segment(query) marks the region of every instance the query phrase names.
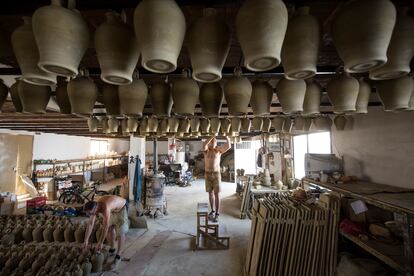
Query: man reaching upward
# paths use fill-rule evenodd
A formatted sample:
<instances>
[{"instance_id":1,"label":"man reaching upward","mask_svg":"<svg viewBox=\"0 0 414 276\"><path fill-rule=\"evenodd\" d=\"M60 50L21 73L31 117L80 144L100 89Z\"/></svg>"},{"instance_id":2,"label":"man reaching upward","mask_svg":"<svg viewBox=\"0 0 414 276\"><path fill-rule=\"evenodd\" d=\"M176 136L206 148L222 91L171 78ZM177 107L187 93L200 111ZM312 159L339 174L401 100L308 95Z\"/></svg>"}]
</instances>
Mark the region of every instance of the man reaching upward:
<instances>
[{"instance_id":1,"label":"man reaching upward","mask_svg":"<svg viewBox=\"0 0 414 276\"><path fill-rule=\"evenodd\" d=\"M222 147L217 147L217 141L214 136L212 136L206 140L203 146L205 162L205 182L206 190L209 194L209 198L210 204L212 210L209 214L209 219L213 221L217 222L219 215L219 209L220 205L219 196L221 180L220 165L220 158L222 154L228 151L231 147L230 141L227 136L227 143Z\"/></svg>"}]
</instances>

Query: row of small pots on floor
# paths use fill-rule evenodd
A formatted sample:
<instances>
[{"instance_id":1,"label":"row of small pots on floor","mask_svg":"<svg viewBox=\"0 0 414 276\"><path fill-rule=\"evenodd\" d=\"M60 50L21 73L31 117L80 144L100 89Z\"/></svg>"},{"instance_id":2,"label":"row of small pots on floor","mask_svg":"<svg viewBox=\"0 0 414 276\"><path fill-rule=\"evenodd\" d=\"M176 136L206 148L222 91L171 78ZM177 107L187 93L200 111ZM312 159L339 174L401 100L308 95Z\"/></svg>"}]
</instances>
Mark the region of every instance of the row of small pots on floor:
<instances>
[{"instance_id":1,"label":"row of small pots on floor","mask_svg":"<svg viewBox=\"0 0 414 276\"><path fill-rule=\"evenodd\" d=\"M134 30L127 25L125 16L109 13L106 22L97 28L95 35L95 45L102 72L101 78L108 83L123 85L131 83L133 71L141 54L142 67L156 73L168 73L177 69L177 59L187 35L187 45L193 70L193 78L202 82L213 82L221 79L221 72L230 48L231 32L229 27L220 16L210 9L206 10L203 17L196 20L187 30L185 16L174 0L142 0L136 8L134 15ZM333 15L333 19L328 21L333 42L345 66L345 71L353 73L370 72L371 79L387 79L400 77L410 73L410 62L414 52L414 20L404 8L397 14L394 4L388 0L367 0L365 1L351 1L340 6ZM275 68L282 62L288 79L304 79L315 75L321 32L321 27L316 18L309 14L309 7L299 7L288 23L288 11L282 0L246 0L237 13L235 28L244 57L245 65L251 71L265 71ZM70 0L68 8L62 7L60 0L52 0L52 5L39 8L34 12L32 20L26 19L25 24L13 33L12 44L25 81L46 84L56 83L56 75L73 77L77 75L80 62L90 43L90 30L85 20L74 8L74 1Z\"/></svg>"}]
</instances>

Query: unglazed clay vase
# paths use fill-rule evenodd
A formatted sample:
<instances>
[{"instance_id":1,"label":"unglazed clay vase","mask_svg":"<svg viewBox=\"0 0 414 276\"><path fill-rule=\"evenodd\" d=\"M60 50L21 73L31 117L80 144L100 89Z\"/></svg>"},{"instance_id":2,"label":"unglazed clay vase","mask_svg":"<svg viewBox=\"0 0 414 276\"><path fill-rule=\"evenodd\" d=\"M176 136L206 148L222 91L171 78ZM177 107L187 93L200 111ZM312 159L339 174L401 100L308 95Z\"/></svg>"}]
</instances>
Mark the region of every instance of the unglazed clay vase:
<instances>
[{"instance_id":1,"label":"unglazed clay vase","mask_svg":"<svg viewBox=\"0 0 414 276\"><path fill-rule=\"evenodd\" d=\"M190 127L190 120L188 119L180 119L179 122L178 132L181 133L189 133L190 129L191 125Z\"/></svg>"},{"instance_id":2,"label":"unglazed clay vase","mask_svg":"<svg viewBox=\"0 0 414 276\"><path fill-rule=\"evenodd\" d=\"M19 96L18 89L19 83L22 82L21 78L16 78L16 82L10 86L10 94L15 110L17 113L21 113L23 110L22 104Z\"/></svg>"},{"instance_id":3,"label":"unglazed clay vase","mask_svg":"<svg viewBox=\"0 0 414 276\"><path fill-rule=\"evenodd\" d=\"M108 124L108 118L103 118L102 121L102 133L107 134L111 133L110 132Z\"/></svg>"},{"instance_id":4,"label":"unglazed clay vase","mask_svg":"<svg viewBox=\"0 0 414 276\"><path fill-rule=\"evenodd\" d=\"M276 130L274 131L279 132L283 130L284 118L282 117L277 117L273 118L272 123L272 127Z\"/></svg>"},{"instance_id":5,"label":"unglazed clay vase","mask_svg":"<svg viewBox=\"0 0 414 276\"><path fill-rule=\"evenodd\" d=\"M104 255L100 252L96 252L92 257L91 261L92 265L92 272L94 273L101 272L103 269L104 259Z\"/></svg>"},{"instance_id":6,"label":"unglazed clay vase","mask_svg":"<svg viewBox=\"0 0 414 276\"><path fill-rule=\"evenodd\" d=\"M234 118L231 118L231 132L232 134L239 133L241 128L241 119L236 117L232 117Z\"/></svg>"},{"instance_id":7,"label":"unglazed clay vase","mask_svg":"<svg viewBox=\"0 0 414 276\"><path fill-rule=\"evenodd\" d=\"M215 135L215 136L219 133L221 125L221 120L218 118L211 118L210 121L210 135Z\"/></svg>"},{"instance_id":8,"label":"unglazed clay vase","mask_svg":"<svg viewBox=\"0 0 414 276\"><path fill-rule=\"evenodd\" d=\"M189 69L184 69L182 77L174 81L171 91L174 104L174 113L181 115L194 115L195 106L198 102L199 98L199 87L196 81L191 78Z\"/></svg>"},{"instance_id":9,"label":"unglazed clay vase","mask_svg":"<svg viewBox=\"0 0 414 276\"><path fill-rule=\"evenodd\" d=\"M85 227L83 225L79 224L75 231L74 235L75 237L75 241L78 243L83 243L85 238Z\"/></svg>"},{"instance_id":10,"label":"unglazed clay vase","mask_svg":"<svg viewBox=\"0 0 414 276\"><path fill-rule=\"evenodd\" d=\"M297 131L301 131L300 132L305 130L305 125L306 121L304 117L298 117L294 118L294 127Z\"/></svg>"},{"instance_id":11,"label":"unglazed clay vase","mask_svg":"<svg viewBox=\"0 0 414 276\"><path fill-rule=\"evenodd\" d=\"M289 133L291 133L293 128L293 120L289 118L285 118L283 121L283 125L282 132Z\"/></svg>"},{"instance_id":12,"label":"unglazed clay vase","mask_svg":"<svg viewBox=\"0 0 414 276\"><path fill-rule=\"evenodd\" d=\"M266 133L270 132L270 130L272 122L270 118L266 117L267 118L263 118L263 123L261 131Z\"/></svg>"},{"instance_id":13,"label":"unglazed clay vase","mask_svg":"<svg viewBox=\"0 0 414 276\"><path fill-rule=\"evenodd\" d=\"M356 103L356 113L363 114L368 113L368 106L371 92L371 88L370 84L366 81L360 78L359 83L359 88L358 97Z\"/></svg>"},{"instance_id":14,"label":"unglazed clay vase","mask_svg":"<svg viewBox=\"0 0 414 276\"><path fill-rule=\"evenodd\" d=\"M156 133L158 128L158 119L154 117L152 117L148 119L148 132L152 133Z\"/></svg>"},{"instance_id":15,"label":"unglazed clay vase","mask_svg":"<svg viewBox=\"0 0 414 276\"><path fill-rule=\"evenodd\" d=\"M148 89L147 86L143 80L139 79L137 74L135 74L132 83L127 85L123 85L118 87L118 92L120 104L121 114L128 116L141 116L144 108L148 93Z\"/></svg>"},{"instance_id":16,"label":"unglazed clay vase","mask_svg":"<svg viewBox=\"0 0 414 276\"><path fill-rule=\"evenodd\" d=\"M405 76L405 77L390 80L380 81L376 83L377 92L383 104L385 111L399 111L403 110L408 109L411 97L413 90L413 80L409 77Z\"/></svg>"},{"instance_id":17,"label":"unglazed clay vase","mask_svg":"<svg viewBox=\"0 0 414 276\"><path fill-rule=\"evenodd\" d=\"M236 116L242 115L248 112L248 107L252 93L252 86L250 82L247 78L242 76L242 72L240 68L236 68L235 71L234 76L227 81L224 87L224 93L228 108L229 115Z\"/></svg>"},{"instance_id":18,"label":"unglazed clay vase","mask_svg":"<svg viewBox=\"0 0 414 276\"><path fill-rule=\"evenodd\" d=\"M87 121L89 131L92 132L97 132L99 123L98 119L95 117L89 117Z\"/></svg>"},{"instance_id":19,"label":"unglazed clay vase","mask_svg":"<svg viewBox=\"0 0 414 276\"><path fill-rule=\"evenodd\" d=\"M162 134L164 135L169 132L168 118L164 118L159 121L158 131Z\"/></svg>"},{"instance_id":20,"label":"unglazed clay vase","mask_svg":"<svg viewBox=\"0 0 414 276\"><path fill-rule=\"evenodd\" d=\"M337 131L342 131L344 130L346 125L347 119L345 116L341 115L337 116L336 115L333 121Z\"/></svg>"},{"instance_id":21,"label":"unglazed clay vase","mask_svg":"<svg viewBox=\"0 0 414 276\"><path fill-rule=\"evenodd\" d=\"M219 82L215 82L213 83L206 83L201 86L199 97L200 104L203 115L207 117L215 117L219 116L223 99L223 91L221 86Z\"/></svg>"},{"instance_id":22,"label":"unglazed clay vase","mask_svg":"<svg viewBox=\"0 0 414 276\"><path fill-rule=\"evenodd\" d=\"M357 1L353 0L345 4L338 12L332 22L331 29L331 34L335 46L339 55L344 62L345 67L345 71L357 73L369 71L384 65L387 61L387 50L391 39L392 33L396 20L396 10L392 2L388 0L371 0Z\"/></svg>"},{"instance_id":23,"label":"unglazed clay vase","mask_svg":"<svg viewBox=\"0 0 414 276\"><path fill-rule=\"evenodd\" d=\"M42 242L43 240L43 233L44 227L39 223L33 230L32 234L33 238L33 241L38 242Z\"/></svg>"},{"instance_id":24,"label":"unglazed clay vase","mask_svg":"<svg viewBox=\"0 0 414 276\"><path fill-rule=\"evenodd\" d=\"M315 75L317 70L316 67L318 56L320 37L321 36L319 23L315 17L309 14L309 7L303 6L298 8L294 16L289 20L287 29L281 52L282 62L286 79L306 79Z\"/></svg>"},{"instance_id":25,"label":"unglazed clay vase","mask_svg":"<svg viewBox=\"0 0 414 276\"><path fill-rule=\"evenodd\" d=\"M74 0L69 0L69 9L62 7L60 0L52 0L52 5L40 7L34 12L32 20L33 30L34 35L39 51L39 60L38 65L42 70L60 75L73 77L77 75L80 62L90 43L90 34L88 26L78 11L74 10Z\"/></svg>"},{"instance_id":26,"label":"unglazed clay vase","mask_svg":"<svg viewBox=\"0 0 414 276\"><path fill-rule=\"evenodd\" d=\"M64 236L65 242L69 242L70 243L75 241L74 232L75 229L68 223L67 223L65 227L64 234Z\"/></svg>"},{"instance_id":27,"label":"unglazed clay vase","mask_svg":"<svg viewBox=\"0 0 414 276\"><path fill-rule=\"evenodd\" d=\"M128 26L125 22L125 18L114 12L109 12L105 14L107 20L96 29L94 38L97 55L101 70L101 79L108 83L116 85L123 85L131 83L133 72L137 64L140 54L139 50L133 29Z\"/></svg>"},{"instance_id":28,"label":"unglazed clay vase","mask_svg":"<svg viewBox=\"0 0 414 276\"><path fill-rule=\"evenodd\" d=\"M118 129L120 124L118 119L110 117L107 122L108 122L108 129L109 133L118 133Z\"/></svg>"},{"instance_id":29,"label":"unglazed clay vase","mask_svg":"<svg viewBox=\"0 0 414 276\"><path fill-rule=\"evenodd\" d=\"M145 115L145 117L141 119L139 126L139 131L141 135L147 135L145 134L149 133L148 119Z\"/></svg>"},{"instance_id":30,"label":"unglazed clay vase","mask_svg":"<svg viewBox=\"0 0 414 276\"><path fill-rule=\"evenodd\" d=\"M83 276L90 276L92 269L92 262L91 264L89 260L86 260L82 265Z\"/></svg>"},{"instance_id":31,"label":"unglazed clay vase","mask_svg":"<svg viewBox=\"0 0 414 276\"><path fill-rule=\"evenodd\" d=\"M245 65L249 70L256 71L266 71L277 67L281 61L280 54L288 23L288 15L286 7L281 0L248 0L244 2L237 15L236 22L236 26L237 36L241 46L245 61Z\"/></svg>"},{"instance_id":32,"label":"unglazed clay vase","mask_svg":"<svg viewBox=\"0 0 414 276\"><path fill-rule=\"evenodd\" d=\"M94 82L88 77L86 72L72 80L68 83L67 88L69 99L71 106L73 114L86 115L91 115L98 95L97 88Z\"/></svg>"},{"instance_id":33,"label":"unglazed clay vase","mask_svg":"<svg viewBox=\"0 0 414 276\"><path fill-rule=\"evenodd\" d=\"M127 119L127 126L130 132L131 133L135 133L137 131L138 125L138 120L135 118L131 117Z\"/></svg>"},{"instance_id":34,"label":"unglazed clay vase","mask_svg":"<svg viewBox=\"0 0 414 276\"><path fill-rule=\"evenodd\" d=\"M230 29L223 19L216 15L216 9L209 8L204 9L204 16L196 20L190 28L187 34L188 46L193 72L193 78L198 81L203 82L215 82L220 80L222 76L221 72L230 49L231 35Z\"/></svg>"},{"instance_id":35,"label":"unglazed clay vase","mask_svg":"<svg viewBox=\"0 0 414 276\"><path fill-rule=\"evenodd\" d=\"M321 88L320 85L312 81L308 82L306 82L306 89L305 96L303 104L303 110L302 115L307 116L318 114L320 113Z\"/></svg>"},{"instance_id":36,"label":"unglazed clay vase","mask_svg":"<svg viewBox=\"0 0 414 276\"><path fill-rule=\"evenodd\" d=\"M203 135L207 135L209 133L210 129L210 120L207 118L200 118L200 126L201 134Z\"/></svg>"},{"instance_id":37,"label":"unglazed clay vase","mask_svg":"<svg viewBox=\"0 0 414 276\"><path fill-rule=\"evenodd\" d=\"M276 94L282 107L282 111L286 114L299 113L303 111L303 106L306 90L306 84L304 80L288 80L282 77L277 84L276 89Z\"/></svg>"},{"instance_id":38,"label":"unglazed clay vase","mask_svg":"<svg viewBox=\"0 0 414 276\"><path fill-rule=\"evenodd\" d=\"M262 129L263 123L263 119L260 117L254 117L252 120L252 129L255 131L261 131Z\"/></svg>"},{"instance_id":39,"label":"unglazed clay vase","mask_svg":"<svg viewBox=\"0 0 414 276\"><path fill-rule=\"evenodd\" d=\"M40 114L46 113L46 108L50 98L51 94L51 90L49 86L42 86L34 85L23 81L18 83L18 92L23 108L23 112L27 113L31 113Z\"/></svg>"},{"instance_id":40,"label":"unglazed clay vase","mask_svg":"<svg viewBox=\"0 0 414 276\"><path fill-rule=\"evenodd\" d=\"M178 118L170 117L172 118L168 118L168 128L170 133L176 133L178 130L179 124L180 122Z\"/></svg>"},{"instance_id":41,"label":"unglazed clay vase","mask_svg":"<svg viewBox=\"0 0 414 276\"><path fill-rule=\"evenodd\" d=\"M251 120L248 118L242 118L241 121L241 132L245 133L249 133L251 128Z\"/></svg>"},{"instance_id":42,"label":"unglazed clay vase","mask_svg":"<svg viewBox=\"0 0 414 276\"><path fill-rule=\"evenodd\" d=\"M27 82L32 84L43 85L51 85L56 84L56 75L51 73L46 72L40 69L37 64L39 61L39 52L36 43L32 28L31 19L30 17L23 17L24 24L13 31L11 39L13 50L22 73L23 80Z\"/></svg>"},{"instance_id":43,"label":"unglazed clay vase","mask_svg":"<svg viewBox=\"0 0 414 276\"><path fill-rule=\"evenodd\" d=\"M314 119L313 122L315 126L316 130L321 131L330 131L331 129L332 124L332 120L328 117L318 117Z\"/></svg>"},{"instance_id":44,"label":"unglazed clay vase","mask_svg":"<svg viewBox=\"0 0 414 276\"><path fill-rule=\"evenodd\" d=\"M71 114L71 106L67 90L67 81L59 77L55 93L56 95L56 101L59 107L60 111L60 113L65 114Z\"/></svg>"},{"instance_id":45,"label":"unglazed clay vase","mask_svg":"<svg viewBox=\"0 0 414 276\"><path fill-rule=\"evenodd\" d=\"M53 242L54 240L53 236L53 232L54 228L49 224L49 225L45 227L42 234L43 236L43 240L46 242Z\"/></svg>"},{"instance_id":46,"label":"unglazed clay vase","mask_svg":"<svg viewBox=\"0 0 414 276\"><path fill-rule=\"evenodd\" d=\"M65 241L64 240L64 229L59 225L57 226L56 226L53 232L53 235L54 241L61 242Z\"/></svg>"},{"instance_id":47,"label":"unglazed clay vase","mask_svg":"<svg viewBox=\"0 0 414 276\"><path fill-rule=\"evenodd\" d=\"M369 75L370 79L378 80L382 80L398 78L407 75L410 71L410 62L414 54L414 18L407 15L408 7L405 7L398 10L396 23L393 32L392 37L387 52L387 63L379 68L372 71L371 70Z\"/></svg>"},{"instance_id":48,"label":"unglazed clay vase","mask_svg":"<svg viewBox=\"0 0 414 276\"><path fill-rule=\"evenodd\" d=\"M128 128L127 119L125 118L121 120L121 125L122 135L124 136L128 136L130 132Z\"/></svg>"},{"instance_id":49,"label":"unglazed clay vase","mask_svg":"<svg viewBox=\"0 0 414 276\"><path fill-rule=\"evenodd\" d=\"M256 80L252 85L252 90L250 102L250 106L251 106L253 110L253 114L257 116L261 116L270 114L270 108L273 95L273 89L269 83L261 80Z\"/></svg>"},{"instance_id":50,"label":"unglazed clay vase","mask_svg":"<svg viewBox=\"0 0 414 276\"><path fill-rule=\"evenodd\" d=\"M0 111L7 98L9 92L9 88L5 85L2 79L0 79Z\"/></svg>"},{"instance_id":51,"label":"unglazed clay vase","mask_svg":"<svg viewBox=\"0 0 414 276\"><path fill-rule=\"evenodd\" d=\"M330 101L333 106L334 113L347 113L356 111L356 104L358 96L359 90L359 83L357 79L351 76L347 72L343 73L339 73L328 83L326 88L328 96Z\"/></svg>"},{"instance_id":52,"label":"unglazed clay vase","mask_svg":"<svg viewBox=\"0 0 414 276\"><path fill-rule=\"evenodd\" d=\"M306 117L304 118L305 122L303 131L304 130L307 134L309 132L312 126L312 122L313 122L312 118Z\"/></svg>"},{"instance_id":53,"label":"unglazed clay vase","mask_svg":"<svg viewBox=\"0 0 414 276\"><path fill-rule=\"evenodd\" d=\"M141 54L142 66L149 71L156 73L168 73L174 71L177 67L177 61L184 39L186 28L186 24L184 15L179 7L174 0L143 0L137 6L134 13L134 22L135 32L139 42L139 47Z\"/></svg>"},{"instance_id":54,"label":"unglazed clay vase","mask_svg":"<svg viewBox=\"0 0 414 276\"><path fill-rule=\"evenodd\" d=\"M170 115L173 103L170 86L167 83L163 82L160 82L153 84L150 89L150 98L152 106L153 111L153 115L161 117L169 117ZM163 1L161 0L155 0L158 1ZM171 0L167 0L165 1L169 1Z\"/></svg>"},{"instance_id":55,"label":"unglazed clay vase","mask_svg":"<svg viewBox=\"0 0 414 276\"><path fill-rule=\"evenodd\" d=\"M221 121L220 125L220 129L219 133L225 135L225 136L230 133L231 123L230 119L226 118L222 118Z\"/></svg>"},{"instance_id":56,"label":"unglazed clay vase","mask_svg":"<svg viewBox=\"0 0 414 276\"><path fill-rule=\"evenodd\" d=\"M120 103L118 93L118 86L110 84L104 84L103 86L102 95L103 103L105 107L107 116L115 116L120 115Z\"/></svg>"},{"instance_id":57,"label":"unglazed clay vase","mask_svg":"<svg viewBox=\"0 0 414 276\"><path fill-rule=\"evenodd\" d=\"M200 132L200 119L198 118L191 118L190 121L190 128L192 133L196 133Z\"/></svg>"}]
</instances>

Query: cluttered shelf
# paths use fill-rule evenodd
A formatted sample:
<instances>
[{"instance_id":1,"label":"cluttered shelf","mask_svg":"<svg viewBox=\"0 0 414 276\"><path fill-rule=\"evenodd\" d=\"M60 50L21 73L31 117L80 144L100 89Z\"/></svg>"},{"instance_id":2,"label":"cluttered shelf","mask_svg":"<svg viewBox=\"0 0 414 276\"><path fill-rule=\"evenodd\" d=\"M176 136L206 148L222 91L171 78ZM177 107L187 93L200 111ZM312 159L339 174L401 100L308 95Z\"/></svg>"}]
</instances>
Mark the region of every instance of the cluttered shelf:
<instances>
[{"instance_id":1,"label":"cluttered shelf","mask_svg":"<svg viewBox=\"0 0 414 276\"><path fill-rule=\"evenodd\" d=\"M79 162L99 160L108 159L120 158L124 157L128 157L128 155L107 155L109 156L104 156L89 158L77 159L57 160L49 160L51 159L45 160L34 160L33 163L39 165L51 165L58 164L75 163Z\"/></svg>"}]
</instances>

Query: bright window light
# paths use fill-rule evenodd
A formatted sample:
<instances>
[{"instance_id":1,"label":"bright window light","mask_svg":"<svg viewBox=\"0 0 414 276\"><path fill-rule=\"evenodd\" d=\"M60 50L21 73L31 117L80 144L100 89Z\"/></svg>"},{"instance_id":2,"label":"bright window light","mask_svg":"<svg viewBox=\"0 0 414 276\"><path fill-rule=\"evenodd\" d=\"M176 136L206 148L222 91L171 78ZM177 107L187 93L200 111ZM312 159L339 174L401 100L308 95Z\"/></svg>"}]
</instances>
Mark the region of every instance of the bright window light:
<instances>
[{"instance_id":1,"label":"bright window light","mask_svg":"<svg viewBox=\"0 0 414 276\"><path fill-rule=\"evenodd\" d=\"M106 155L109 149L109 142L106 140L91 140L90 147L90 151L91 155Z\"/></svg>"}]
</instances>

